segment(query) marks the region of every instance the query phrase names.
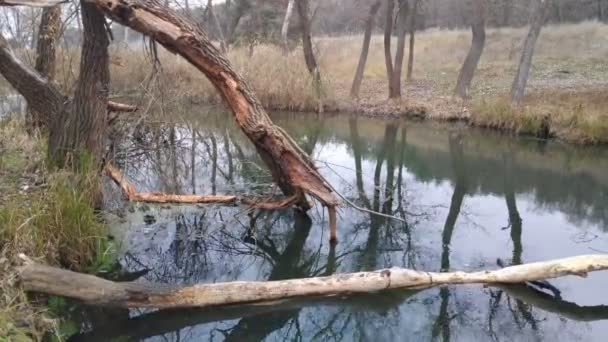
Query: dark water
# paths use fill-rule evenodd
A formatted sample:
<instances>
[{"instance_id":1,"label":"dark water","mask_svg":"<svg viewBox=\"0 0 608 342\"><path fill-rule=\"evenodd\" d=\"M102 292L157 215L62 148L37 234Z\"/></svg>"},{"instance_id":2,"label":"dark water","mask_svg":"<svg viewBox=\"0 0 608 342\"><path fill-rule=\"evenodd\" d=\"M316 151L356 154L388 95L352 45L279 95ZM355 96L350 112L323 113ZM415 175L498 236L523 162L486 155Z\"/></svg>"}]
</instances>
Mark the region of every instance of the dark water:
<instances>
[{"instance_id":1,"label":"dark water","mask_svg":"<svg viewBox=\"0 0 608 342\"><path fill-rule=\"evenodd\" d=\"M274 121L286 129L317 162L321 171L337 189L358 205L405 219L407 223L389 220L344 207L339 215L339 245L334 249L329 247L326 214L316 206L307 216L292 211L248 213L243 207L126 205L115 199L110 205L119 216L115 231L123 253L120 261L127 271L149 270L144 280L174 284L244 280L270 280L316 276L396 266L432 271L493 269L500 266L608 251L608 149L578 148L557 143L545 144L531 139L516 139L485 132L400 121L382 121L344 116L316 119L315 115L275 114ZM138 311L87 312L87 321L81 324L83 334L74 336L73 340L228 341L353 341L605 341L608 335L608 273L595 273L585 279L570 277L550 281L562 293L560 297L524 286L501 288L475 286L445 287L416 292L400 291L345 298L299 300L274 306L164 312ZM131 137L116 146L116 159L140 190L187 194L278 193L250 143L236 130L228 114L193 113L180 127L167 124L135 129Z\"/></svg>"}]
</instances>

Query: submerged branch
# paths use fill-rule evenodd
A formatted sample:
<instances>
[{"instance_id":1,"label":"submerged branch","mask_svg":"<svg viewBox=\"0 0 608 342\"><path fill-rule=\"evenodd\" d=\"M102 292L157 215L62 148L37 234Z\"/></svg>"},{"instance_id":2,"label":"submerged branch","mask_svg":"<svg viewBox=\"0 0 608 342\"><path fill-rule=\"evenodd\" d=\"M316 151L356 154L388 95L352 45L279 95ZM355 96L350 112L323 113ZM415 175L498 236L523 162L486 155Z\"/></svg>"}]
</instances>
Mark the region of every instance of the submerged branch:
<instances>
[{"instance_id":1,"label":"submerged branch","mask_svg":"<svg viewBox=\"0 0 608 342\"><path fill-rule=\"evenodd\" d=\"M260 198L231 195L183 195L160 193L154 193L138 192L122 173L119 169L110 164L106 165L106 173L121 189L126 198L130 201L136 202L155 203L195 204L220 204L235 205L241 203L255 209L272 210L283 209L289 207L298 201L299 197L295 195L276 201L267 201Z\"/></svg>"},{"instance_id":2,"label":"submerged branch","mask_svg":"<svg viewBox=\"0 0 608 342\"><path fill-rule=\"evenodd\" d=\"M92 304L132 308L138 307L169 308L207 307L254 303L301 297L329 296L376 292L391 289L419 289L441 285L464 284L514 284L573 275L584 276L589 272L604 270L608 269L608 255L588 255L548 261L512 266L493 271L436 273L400 268L394 268L370 272L363 272L320 277L261 282L255 281L244 281L186 286L172 286L131 282L118 283L92 276L34 263L25 257L26 264L18 269L24 290L68 297Z\"/></svg>"}]
</instances>

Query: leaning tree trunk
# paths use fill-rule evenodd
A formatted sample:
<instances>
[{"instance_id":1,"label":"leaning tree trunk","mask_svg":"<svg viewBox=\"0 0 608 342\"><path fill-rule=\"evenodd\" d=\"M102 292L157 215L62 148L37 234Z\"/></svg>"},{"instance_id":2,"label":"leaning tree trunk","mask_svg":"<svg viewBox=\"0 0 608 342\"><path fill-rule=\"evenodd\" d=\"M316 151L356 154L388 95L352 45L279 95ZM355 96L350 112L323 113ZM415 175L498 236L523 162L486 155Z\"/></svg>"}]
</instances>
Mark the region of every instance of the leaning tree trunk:
<instances>
[{"instance_id":1,"label":"leaning tree trunk","mask_svg":"<svg viewBox=\"0 0 608 342\"><path fill-rule=\"evenodd\" d=\"M297 11L299 16L301 28L304 55L307 68L313 79L315 91L315 95L319 103L318 109L319 113L323 112L322 98L321 79L320 71L314 52L312 43L311 20L309 13L310 8L308 0L297 0Z\"/></svg>"},{"instance_id":2,"label":"leaning tree trunk","mask_svg":"<svg viewBox=\"0 0 608 342\"><path fill-rule=\"evenodd\" d=\"M394 0L386 0L386 14L385 18L384 39L384 45L385 63L389 88L389 98L394 93L392 80L393 70L393 66L391 46L393 24L394 4Z\"/></svg>"},{"instance_id":3,"label":"leaning tree trunk","mask_svg":"<svg viewBox=\"0 0 608 342\"><path fill-rule=\"evenodd\" d=\"M38 39L37 43L35 69L41 76L46 78L50 82L54 81L56 62L56 47L59 36L61 24L61 5L45 8L42 13L41 20L38 32ZM47 128L51 118L47 115L52 114L46 111L41 112L30 108L28 111L28 129L34 131L40 129Z\"/></svg>"},{"instance_id":4,"label":"leaning tree trunk","mask_svg":"<svg viewBox=\"0 0 608 342\"><path fill-rule=\"evenodd\" d=\"M520 61L516 75L511 90L511 101L513 105L518 106L520 105L524 95L526 86L528 79L534 53L535 46L543 25L544 25L550 2L550 0L533 0L536 2L534 10L530 20L530 29L524 44Z\"/></svg>"},{"instance_id":5,"label":"leaning tree trunk","mask_svg":"<svg viewBox=\"0 0 608 342\"><path fill-rule=\"evenodd\" d=\"M403 63L404 59L407 28L406 23L409 10L409 5L407 0L399 1L398 20L397 24L398 34L397 48L393 68L393 73L390 81L391 85L390 87L389 98L401 98L401 84Z\"/></svg>"},{"instance_id":6,"label":"leaning tree trunk","mask_svg":"<svg viewBox=\"0 0 608 342\"><path fill-rule=\"evenodd\" d=\"M408 66L406 79L408 82L412 80L413 72L414 59L415 43L415 36L417 21L419 2L421 0L414 0L413 6L410 18L409 32L410 36L409 45Z\"/></svg>"},{"instance_id":7,"label":"leaning tree trunk","mask_svg":"<svg viewBox=\"0 0 608 342\"><path fill-rule=\"evenodd\" d=\"M329 208L331 236L335 241L335 208L339 203L325 179L317 172L312 161L284 131L273 123L247 83L234 71L230 63L210 42L206 34L171 10L162 6L155 0L95 0L96 5L105 13L116 21L150 37L163 45L170 51L179 54L206 75L220 93L233 113L238 125L252 142L270 170L275 181L286 195L299 197L298 205L304 209L311 208L304 195L311 195Z\"/></svg>"},{"instance_id":8,"label":"leaning tree trunk","mask_svg":"<svg viewBox=\"0 0 608 342\"><path fill-rule=\"evenodd\" d=\"M108 47L109 43L103 14L91 3L86 0L81 0L82 21L84 27L79 79L77 83L75 95L70 110L64 111L62 117L55 121L51 128L49 139L49 155L51 163L60 167L68 166L72 163L78 162L81 153L85 153L96 162L101 162L103 158L108 117L107 112L109 84L110 79Z\"/></svg>"},{"instance_id":9,"label":"leaning tree trunk","mask_svg":"<svg viewBox=\"0 0 608 342\"><path fill-rule=\"evenodd\" d=\"M294 0L289 0L285 15L283 22L281 31L281 35L283 51L285 55L289 52L288 46L288 34L290 22L293 12L294 4Z\"/></svg>"},{"instance_id":10,"label":"leaning tree trunk","mask_svg":"<svg viewBox=\"0 0 608 342\"><path fill-rule=\"evenodd\" d=\"M366 19L364 36L362 49L359 61L353 82L350 93L350 96L354 98L358 98L366 64L368 56L370 44L374 21L376 15L379 9L381 4L381 0L379 0L372 4L368 15Z\"/></svg>"},{"instance_id":11,"label":"leaning tree trunk","mask_svg":"<svg viewBox=\"0 0 608 342\"><path fill-rule=\"evenodd\" d=\"M472 3L473 11L472 26L471 24L472 34L472 44L467 56L460 71L454 93L463 99L468 97L468 93L484 48L486 39L485 22L486 21L485 0L474 0Z\"/></svg>"}]
</instances>

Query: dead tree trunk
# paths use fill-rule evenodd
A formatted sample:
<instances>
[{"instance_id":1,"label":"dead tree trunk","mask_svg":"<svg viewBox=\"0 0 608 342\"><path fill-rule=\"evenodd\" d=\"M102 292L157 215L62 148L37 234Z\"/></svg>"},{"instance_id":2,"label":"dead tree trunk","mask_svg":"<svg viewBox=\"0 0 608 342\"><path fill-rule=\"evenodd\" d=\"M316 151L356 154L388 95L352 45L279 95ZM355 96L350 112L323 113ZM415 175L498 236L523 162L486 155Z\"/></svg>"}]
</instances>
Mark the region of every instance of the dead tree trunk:
<instances>
[{"instance_id":1,"label":"dead tree trunk","mask_svg":"<svg viewBox=\"0 0 608 342\"><path fill-rule=\"evenodd\" d=\"M126 282L121 283L105 280L97 277L28 262L18 270L22 286L27 291L39 292L72 298L91 304L132 308L142 307L166 309L173 308L197 307L201 308L265 302L295 298L318 296L331 296L374 292L392 289L417 289L443 285L470 284L516 284L573 275L585 276L590 272L608 269L608 255L589 255L513 266L491 271L467 272L428 272L399 268L394 268L370 272L363 272L311 278L255 282L242 281L225 283L205 284L184 287Z\"/></svg>"},{"instance_id":2,"label":"dead tree trunk","mask_svg":"<svg viewBox=\"0 0 608 342\"><path fill-rule=\"evenodd\" d=\"M401 87L402 71L405 51L407 28L406 22L407 20L409 9L409 5L407 0L403 0L399 2L397 25L398 34L397 47L393 69L393 73L391 79L390 78L391 85L389 89L393 92L389 94L389 98L401 98Z\"/></svg>"},{"instance_id":3,"label":"dead tree trunk","mask_svg":"<svg viewBox=\"0 0 608 342\"><path fill-rule=\"evenodd\" d=\"M282 26L281 32L281 36L283 48L283 52L285 55L289 52L288 45L288 34L290 21L293 13L294 4L294 0L289 0L285 15Z\"/></svg>"},{"instance_id":4,"label":"dead tree trunk","mask_svg":"<svg viewBox=\"0 0 608 342\"><path fill-rule=\"evenodd\" d=\"M322 86L320 70L314 53L312 42L311 23L309 1L307 0L297 0L297 11L299 16L301 28L303 47L304 56L307 68L313 79L315 94L319 102L318 109L319 114L323 112L322 95Z\"/></svg>"},{"instance_id":5,"label":"dead tree trunk","mask_svg":"<svg viewBox=\"0 0 608 342\"><path fill-rule=\"evenodd\" d=\"M225 100L242 130L253 143L270 170L275 181L287 196L298 195L298 205L305 210L311 207L304 195L310 195L317 199L335 215L335 208L339 203L325 179L317 172L312 161L280 127L274 125L247 83L235 72L229 62L210 42L204 33L171 10L163 7L156 0L96 0L97 7L118 22L150 37L165 46L168 50L181 55L207 76ZM332 238L335 239L335 221L331 226Z\"/></svg>"},{"instance_id":6,"label":"dead tree trunk","mask_svg":"<svg viewBox=\"0 0 608 342\"><path fill-rule=\"evenodd\" d=\"M395 3L394 0L386 0L386 11L384 33L384 44L385 64L387 73L387 77L389 88L389 99L395 93L392 82L393 68L391 45L393 25L394 7Z\"/></svg>"},{"instance_id":7,"label":"dead tree trunk","mask_svg":"<svg viewBox=\"0 0 608 342\"><path fill-rule=\"evenodd\" d=\"M468 97L469 90L473 79L485 45L486 35L485 27L486 15L486 0L473 0L471 3L473 14L471 27L472 31L472 43L467 56L460 71L454 93L463 99Z\"/></svg>"},{"instance_id":8,"label":"dead tree trunk","mask_svg":"<svg viewBox=\"0 0 608 342\"><path fill-rule=\"evenodd\" d=\"M410 16L409 29L409 34L410 36L409 45L408 66L406 79L408 82L412 80L413 74L414 57L415 47L415 35L417 24L418 9L420 0L414 0L413 5L412 11Z\"/></svg>"},{"instance_id":9,"label":"dead tree trunk","mask_svg":"<svg viewBox=\"0 0 608 342\"><path fill-rule=\"evenodd\" d=\"M80 67L80 72L75 94L70 110L64 111L62 117L58 118L51 127L49 139L49 154L50 160L54 165L62 167L78 161L74 158L85 152L97 162L102 162L104 152L107 123L107 113L109 85L110 80L108 47L109 43L103 14L91 3L85 0L81 0L81 7L84 30Z\"/></svg>"},{"instance_id":10,"label":"dead tree trunk","mask_svg":"<svg viewBox=\"0 0 608 342\"><path fill-rule=\"evenodd\" d=\"M511 90L511 99L512 105L516 106L520 105L524 95L526 86L528 79L534 53L535 46L543 25L544 25L547 13L550 6L550 0L534 0L535 2L533 13L530 20L530 27L528 35L525 41L517 72Z\"/></svg>"},{"instance_id":11,"label":"dead tree trunk","mask_svg":"<svg viewBox=\"0 0 608 342\"><path fill-rule=\"evenodd\" d=\"M365 23L365 30L364 35L363 44L360 57L353 82L350 93L350 96L354 98L358 98L368 56L372 32L373 28L374 20L379 9L381 4L381 0L374 2L371 7Z\"/></svg>"},{"instance_id":12,"label":"dead tree trunk","mask_svg":"<svg viewBox=\"0 0 608 342\"><path fill-rule=\"evenodd\" d=\"M38 34L38 39L37 43L35 69L39 74L50 82L54 81L56 62L56 47L59 37L61 22L61 5L45 8L42 13ZM28 129L33 131L45 128L50 121L49 112L40 112L33 109L28 109Z\"/></svg>"}]
</instances>

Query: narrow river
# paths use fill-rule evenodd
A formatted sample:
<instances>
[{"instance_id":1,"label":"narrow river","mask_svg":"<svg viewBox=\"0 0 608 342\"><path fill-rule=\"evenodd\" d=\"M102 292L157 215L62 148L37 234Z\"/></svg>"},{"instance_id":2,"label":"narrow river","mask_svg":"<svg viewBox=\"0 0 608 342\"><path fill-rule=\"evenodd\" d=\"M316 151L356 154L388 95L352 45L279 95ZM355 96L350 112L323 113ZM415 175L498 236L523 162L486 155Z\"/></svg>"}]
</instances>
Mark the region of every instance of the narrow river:
<instances>
[{"instance_id":1,"label":"narrow river","mask_svg":"<svg viewBox=\"0 0 608 342\"><path fill-rule=\"evenodd\" d=\"M360 206L405 219L407 223L386 219L345 207L339 212L339 243L335 249L329 247L327 216L318 206L305 215L292 210L248 213L243 207L195 206L157 206L121 203L119 190L108 183L107 191L116 195L108 201L123 268L133 272L149 269L142 279L159 283L186 284L241 280L271 280L317 276L396 266L432 271L494 269L503 266L584 254L608 252L608 148L578 147L437 124L377 120L344 115L317 118L312 114L276 114L272 117L316 160L320 170L342 194ZM604 341L608 333L608 273L595 273L585 279L572 277L550 281L560 294L522 286L500 288L477 286L443 287L418 292L398 291L363 296L303 300L276 306L163 312L90 309L76 318L83 331L71 340L228 341L431 341ZM184 194L279 193L252 146L235 127L229 114L197 112L179 119L189 124L160 124L136 128L115 146L117 162L140 191L159 191Z\"/></svg>"}]
</instances>

